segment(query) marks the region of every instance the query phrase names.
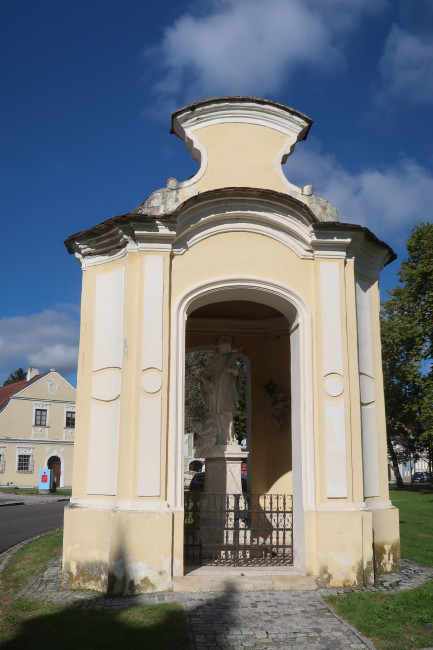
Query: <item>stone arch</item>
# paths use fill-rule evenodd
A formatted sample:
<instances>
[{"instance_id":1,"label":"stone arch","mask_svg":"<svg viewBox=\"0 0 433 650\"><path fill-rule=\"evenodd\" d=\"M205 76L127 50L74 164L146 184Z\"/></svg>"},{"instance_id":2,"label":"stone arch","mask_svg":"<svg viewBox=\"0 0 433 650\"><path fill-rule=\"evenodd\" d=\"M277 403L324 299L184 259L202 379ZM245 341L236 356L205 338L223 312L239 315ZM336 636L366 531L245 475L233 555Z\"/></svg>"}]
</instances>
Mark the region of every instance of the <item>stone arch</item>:
<instances>
[{"instance_id":1,"label":"stone arch","mask_svg":"<svg viewBox=\"0 0 433 650\"><path fill-rule=\"evenodd\" d=\"M291 375L298 380L292 383L291 393L292 401L292 431L294 526L294 568L305 571L305 511L315 510L315 440L313 410L312 316L310 308L306 300L287 286L268 280L250 277L233 277L198 283L183 293L174 305L172 316L170 412L169 446L170 464L174 469L169 486L169 500L174 509L183 510L183 466L182 455L184 408L184 390L185 342L186 321L189 313L200 306L225 300L247 300L272 306L283 314L290 323Z\"/></svg>"}]
</instances>

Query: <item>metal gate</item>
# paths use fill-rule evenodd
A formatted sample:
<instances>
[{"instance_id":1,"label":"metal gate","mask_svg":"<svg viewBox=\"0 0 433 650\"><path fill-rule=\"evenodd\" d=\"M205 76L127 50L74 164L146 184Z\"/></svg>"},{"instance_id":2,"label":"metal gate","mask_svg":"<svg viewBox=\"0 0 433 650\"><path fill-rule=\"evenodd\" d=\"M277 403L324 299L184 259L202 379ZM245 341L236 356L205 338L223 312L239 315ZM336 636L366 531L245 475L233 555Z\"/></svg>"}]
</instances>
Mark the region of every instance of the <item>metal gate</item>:
<instances>
[{"instance_id":1,"label":"metal gate","mask_svg":"<svg viewBox=\"0 0 433 650\"><path fill-rule=\"evenodd\" d=\"M236 494L232 495L196 493L192 492L185 495L184 556L185 565L221 565L242 566L293 565L293 523L292 496L283 494L266 494L262 495Z\"/></svg>"}]
</instances>

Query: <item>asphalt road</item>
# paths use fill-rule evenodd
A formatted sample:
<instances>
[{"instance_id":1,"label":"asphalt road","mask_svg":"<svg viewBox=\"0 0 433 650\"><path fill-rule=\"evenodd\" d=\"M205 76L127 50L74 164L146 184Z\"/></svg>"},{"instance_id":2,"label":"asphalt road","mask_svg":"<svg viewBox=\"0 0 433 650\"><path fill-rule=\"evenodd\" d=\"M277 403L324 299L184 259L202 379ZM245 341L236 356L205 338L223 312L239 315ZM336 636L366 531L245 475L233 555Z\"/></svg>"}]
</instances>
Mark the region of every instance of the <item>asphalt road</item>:
<instances>
[{"instance_id":1,"label":"asphalt road","mask_svg":"<svg viewBox=\"0 0 433 650\"><path fill-rule=\"evenodd\" d=\"M64 500L51 503L46 503L38 505L17 505L0 508L0 554L13 546L32 537L52 531L63 526L63 517L64 509L67 504Z\"/></svg>"}]
</instances>

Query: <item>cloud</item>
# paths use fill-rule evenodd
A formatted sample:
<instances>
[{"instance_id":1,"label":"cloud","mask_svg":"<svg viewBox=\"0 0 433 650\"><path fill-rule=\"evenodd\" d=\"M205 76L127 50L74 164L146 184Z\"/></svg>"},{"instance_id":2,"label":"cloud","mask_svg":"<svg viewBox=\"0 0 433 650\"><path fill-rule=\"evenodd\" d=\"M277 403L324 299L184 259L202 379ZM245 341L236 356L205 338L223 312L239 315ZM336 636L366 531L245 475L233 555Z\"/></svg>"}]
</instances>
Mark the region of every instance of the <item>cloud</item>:
<instances>
[{"instance_id":1,"label":"cloud","mask_svg":"<svg viewBox=\"0 0 433 650\"><path fill-rule=\"evenodd\" d=\"M160 80L152 87L160 106L215 95L267 95L284 86L296 71L306 69L322 72L344 66L344 45L351 31L358 27L363 15L380 10L386 4L386 0L329 0L258 0L204 0L199 6L205 10L200 15L184 14L165 30L160 45L147 52L162 70Z\"/></svg>"},{"instance_id":2,"label":"cloud","mask_svg":"<svg viewBox=\"0 0 433 650\"><path fill-rule=\"evenodd\" d=\"M313 150L305 151L299 148L286 165L285 172L289 180L301 186L310 183L315 187L315 191L330 201L337 209L340 221L359 224L370 228L377 236L396 248L400 246L403 238L407 238L410 230L417 222L431 220L431 206L433 202L433 174L410 158L401 158L394 166L370 167L356 172L347 170L330 155L324 155L317 143L313 143Z\"/></svg>"},{"instance_id":3,"label":"cloud","mask_svg":"<svg viewBox=\"0 0 433 650\"><path fill-rule=\"evenodd\" d=\"M411 33L394 24L386 40L384 52L379 64L381 83L376 85L376 99L379 104L402 98L405 103L421 105L433 105L433 33Z\"/></svg>"},{"instance_id":4,"label":"cloud","mask_svg":"<svg viewBox=\"0 0 433 650\"><path fill-rule=\"evenodd\" d=\"M55 308L47 309L40 313L23 316L7 317L0 319L0 375L5 379L10 372L21 366L25 369L29 366L39 367L42 372L54 366L62 375L70 375L76 372L78 355L79 327L79 307L72 305L59 305Z\"/></svg>"}]
</instances>

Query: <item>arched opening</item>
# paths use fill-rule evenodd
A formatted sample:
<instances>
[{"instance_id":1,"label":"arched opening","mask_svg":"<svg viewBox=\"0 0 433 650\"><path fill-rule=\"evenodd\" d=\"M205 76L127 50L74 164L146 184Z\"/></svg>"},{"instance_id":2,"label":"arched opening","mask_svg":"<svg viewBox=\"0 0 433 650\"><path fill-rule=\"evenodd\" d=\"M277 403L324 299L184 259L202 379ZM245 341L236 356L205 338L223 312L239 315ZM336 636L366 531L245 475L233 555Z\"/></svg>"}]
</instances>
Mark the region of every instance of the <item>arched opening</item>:
<instances>
[{"instance_id":1,"label":"arched opening","mask_svg":"<svg viewBox=\"0 0 433 650\"><path fill-rule=\"evenodd\" d=\"M48 468L52 471L53 479L52 488L54 491L61 486L61 459L57 456L51 456L48 460L47 464Z\"/></svg>"},{"instance_id":2,"label":"arched opening","mask_svg":"<svg viewBox=\"0 0 433 650\"><path fill-rule=\"evenodd\" d=\"M198 495L185 494L185 563L220 563L250 565L276 564L291 565L293 561L293 527L292 498L293 490L291 416L291 373L290 332L292 323L275 307L252 300L222 300L191 308L186 325L185 338L186 369L185 374L186 421L191 431L194 419L200 429L200 414L203 410L198 377L205 371L206 363L216 352L218 338L222 335L231 338L233 350L243 351L237 363L244 377L244 404L239 399L233 414L236 442L245 441L247 462L242 469L248 468L248 480L242 480L242 494L233 499L228 495L212 496L213 517L203 515L204 501L198 502ZM204 553L205 537L209 538L209 533L203 530L205 526L212 526L212 554ZM204 491L204 480L192 482L189 489ZM215 531L216 520L223 520L224 532L218 536ZM217 537L222 548L216 548ZM191 386L191 374L196 375Z\"/></svg>"},{"instance_id":3,"label":"arched opening","mask_svg":"<svg viewBox=\"0 0 433 650\"><path fill-rule=\"evenodd\" d=\"M313 344L311 310L305 299L285 285L258 278L240 277L200 283L188 289L175 303L173 317L176 324L172 331L172 384L170 406L171 438L170 452L174 470L169 486L169 497L176 508L184 512L184 490L182 448L184 427L184 377L185 347L193 344L187 338L194 322L192 317L188 323L188 317L195 313L196 318L200 315L199 308L214 309L218 303L250 302L275 309L288 327L290 346L289 366L291 409L290 415L293 511L293 565L300 573L305 573L305 519L308 512L316 509L315 464L315 442L313 408ZM265 479L262 475L260 480L274 481L279 469ZM214 332L201 332L201 336L215 336ZM235 308L226 304L227 309Z\"/></svg>"}]
</instances>

